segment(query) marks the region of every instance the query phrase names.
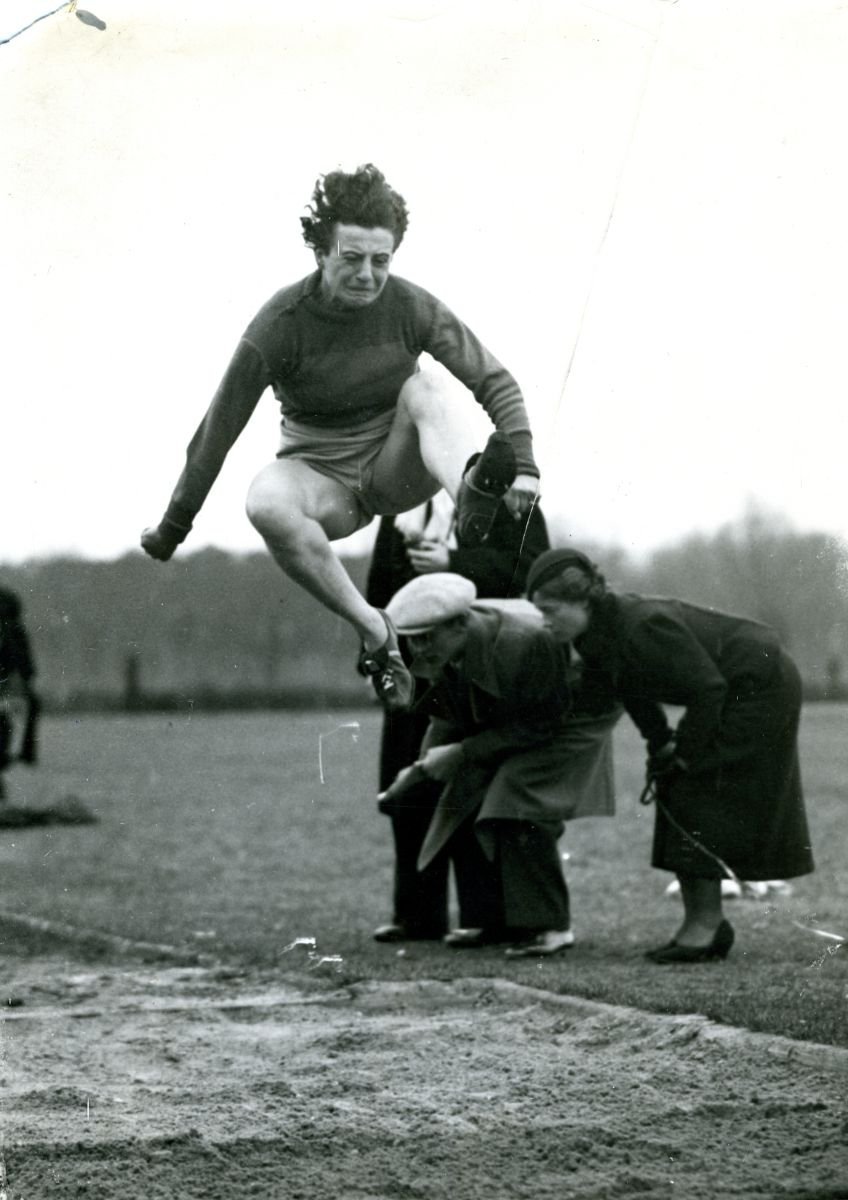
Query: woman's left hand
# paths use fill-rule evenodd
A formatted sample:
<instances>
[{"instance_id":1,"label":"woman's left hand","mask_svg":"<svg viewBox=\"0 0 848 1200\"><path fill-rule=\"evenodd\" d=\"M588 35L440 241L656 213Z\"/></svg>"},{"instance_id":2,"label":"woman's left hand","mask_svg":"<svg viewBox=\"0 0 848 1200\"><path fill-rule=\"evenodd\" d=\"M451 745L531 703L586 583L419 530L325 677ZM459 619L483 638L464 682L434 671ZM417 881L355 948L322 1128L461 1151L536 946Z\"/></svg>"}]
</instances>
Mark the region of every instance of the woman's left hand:
<instances>
[{"instance_id":1,"label":"woman's left hand","mask_svg":"<svg viewBox=\"0 0 848 1200\"><path fill-rule=\"evenodd\" d=\"M647 775L649 779L668 778L672 773L685 772L687 768L685 763L677 754L674 740L670 740L663 746L649 755L647 762Z\"/></svg>"}]
</instances>

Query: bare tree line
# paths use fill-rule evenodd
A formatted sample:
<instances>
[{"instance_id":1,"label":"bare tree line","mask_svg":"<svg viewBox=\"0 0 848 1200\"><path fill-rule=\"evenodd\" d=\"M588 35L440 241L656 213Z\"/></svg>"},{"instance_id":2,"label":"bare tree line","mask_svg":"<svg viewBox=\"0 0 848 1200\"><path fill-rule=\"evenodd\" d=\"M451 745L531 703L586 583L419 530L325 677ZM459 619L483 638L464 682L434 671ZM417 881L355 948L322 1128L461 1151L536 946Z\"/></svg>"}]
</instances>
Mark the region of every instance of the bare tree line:
<instances>
[{"instance_id":1,"label":"bare tree line","mask_svg":"<svg viewBox=\"0 0 848 1200\"><path fill-rule=\"evenodd\" d=\"M160 569L135 552L106 563L56 557L0 567L0 582L20 593L38 665L41 692L50 707L130 708L370 702L370 692L354 671L355 649L348 629L283 578L265 554L238 555L208 549L186 554ZM810 698L848 698L848 570L845 547L828 534L795 532L777 518L755 512L712 535L694 535L638 561L615 547L583 546L598 560L614 588L682 598L764 620L776 628L798 661ZM360 585L367 569L367 559L346 559L349 572Z\"/></svg>"}]
</instances>

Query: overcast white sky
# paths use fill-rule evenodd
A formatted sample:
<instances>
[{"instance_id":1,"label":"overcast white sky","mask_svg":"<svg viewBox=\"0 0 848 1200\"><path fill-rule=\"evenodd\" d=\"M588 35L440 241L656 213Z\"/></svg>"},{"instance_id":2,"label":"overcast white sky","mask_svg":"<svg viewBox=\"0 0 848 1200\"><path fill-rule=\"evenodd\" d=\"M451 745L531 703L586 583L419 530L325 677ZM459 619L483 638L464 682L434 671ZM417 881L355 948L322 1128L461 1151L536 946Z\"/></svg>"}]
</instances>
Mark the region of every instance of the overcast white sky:
<instances>
[{"instance_id":1,"label":"overcast white sky","mask_svg":"<svg viewBox=\"0 0 848 1200\"><path fill-rule=\"evenodd\" d=\"M526 394L543 474L543 504L560 529L637 552L737 518L752 501L784 514L798 527L847 535L845 333L848 315L848 178L844 150L848 89L848 6L835 0L366 0L296 4L278 0L90 0L105 32L61 11L0 48L0 230L0 320L3 354L0 562L67 550L104 558L134 547L142 526L158 521L183 462L184 449L249 318L272 292L313 269L297 222L318 173L374 160L407 198L413 219L394 268L446 300L516 374ZM260 547L242 512L248 482L276 449L278 412L270 392L225 466L187 546ZM54 4L3 0L0 36L6 36Z\"/></svg>"}]
</instances>

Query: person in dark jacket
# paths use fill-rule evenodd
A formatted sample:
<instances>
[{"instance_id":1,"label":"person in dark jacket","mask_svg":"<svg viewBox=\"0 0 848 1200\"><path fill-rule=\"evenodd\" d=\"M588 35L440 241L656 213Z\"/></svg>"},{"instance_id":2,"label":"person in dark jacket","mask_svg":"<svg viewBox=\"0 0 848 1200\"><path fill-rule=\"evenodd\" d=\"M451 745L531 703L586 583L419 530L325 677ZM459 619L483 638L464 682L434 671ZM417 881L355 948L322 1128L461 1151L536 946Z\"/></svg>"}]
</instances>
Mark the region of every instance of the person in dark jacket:
<instances>
[{"instance_id":1,"label":"person in dark jacket","mask_svg":"<svg viewBox=\"0 0 848 1200\"><path fill-rule=\"evenodd\" d=\"M4 587L0 587L0 800L5 799L5 785L2 774L15 760L34 764L36 756L35 727L38 710L38 699L34 688L35 666L26 629L23 621L21 603L16 593ZM23 730L19 739L15 737L16 700L24 706ZM19 749L13 750L13 742L20 740Z\"/></svg>"},{"instance_id":2,"label":"person in dark jacket","mask_svg":"<svg viewBox=\"0 0 848 1200\"><path fill-rule=\"evenodd\" d=\"M548 551L533 563L528 576L527 591L557 641L575 646L588 671L620 699L647 741L650 775L658 788L652 866L677 873L685 914L672 940L647 955L658 963L698 962L727 957L735 935L722 913L721 880L725 874L753 881L805 875L814 869L803 797L797 745L802 690L797 668L771 629L755 621L676 600L610 593L597 567L577 550ZM685 709L675 731L670 728L663 704Z\"/></svg>"},{"instance_id":3,"label":"person in dark jacket","mask_svg":"<svg viewBox=\"0 0 848 1200\"><path fill-rule=\"evenodd\" d=\"M518 600L476 602L472 582L452 573L434 573L411 580L394 595L386 608L398 631L408 638L413 675L430 683L422 700L431 719L416 762L401 772L386 796L402 793L410 780L422 775L440 784L441 792L418 860L423 869L440 854L448 854L454 864L462 928L444 939L448 945L466 948L493 942L512 942L507 957L548 956L573 946L569 899L556 843L578 797L565 784L573 745L567 729L570 699L565 658L530 605Z\"/></svg>"},{"instance_id":4,"label":"person in dark jacket","mask_svg":"<svg viewBox=\"0 0 848 1200\"><path fill-rule=\"evenodd\" d=\"M458 546L455 534L455 508L446 492L442 492L412 512L380 520L365 591L367 601L383 610L397 590L418 576L446 570L472 580L480 597L505 598L522 596L530 563L550 545L544 517L537 505L523 522L515 522L502 506L486 541L478 547ZM437 783L426 779L383 807L391 820L395 854L392 921L376 928L374 936L377 941L438 940L448 931L448 856L439 855L421 872L416 863L441 789ZM416 759L428 722L427 713L422 708L384 713L379 762L379 790L385 791L400 771Z\"/></svg>"}]
</instances>

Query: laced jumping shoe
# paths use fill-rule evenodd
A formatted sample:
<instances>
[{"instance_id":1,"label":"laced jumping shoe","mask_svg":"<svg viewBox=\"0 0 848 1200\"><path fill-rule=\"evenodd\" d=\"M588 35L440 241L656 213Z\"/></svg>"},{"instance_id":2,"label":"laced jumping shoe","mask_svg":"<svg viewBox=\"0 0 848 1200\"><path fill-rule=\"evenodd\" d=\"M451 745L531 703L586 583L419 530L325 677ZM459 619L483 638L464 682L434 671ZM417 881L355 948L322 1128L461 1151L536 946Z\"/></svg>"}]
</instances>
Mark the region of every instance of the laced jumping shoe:
<instances>
[{"instance_id":1,"label":"laced jumping shoe","mask_svg":"<svg viewBox=\"0 0 848 1200\"><path fill-rule=\"evenodd\" d=\"M506 949L505 954L506 958L542 957L554 955L572 947L575 941L573 932L569 930L548 930L536 934L531 938Z\"/></svg>"},{"instance_id":2,"label":"laced jumping shoe","mask_svg":"<svg viewBox=\"0 0 848 1200\"><path fill-rule=\"evenodd\" d=\"M459 546L472 547L482 544L489 534L502 499L514 481L517 473L517 467L514 450L507 435L496 431L490 435L483 453L472 455L467 464L457 497L456 535Z\"/></svg>"},{"instance_id":3,"label":"laced jumping shoe","mask_svg":"<svg viewBox=\"0 0 848 1200\"><path fill-rule=\"evenodd\" d=\"M378 699L388 711L403 711L410 707L414 691L414 680L403 661L399 648L397 634L389 617L383 610L379 610L386 625L387 638L383 645L371 651L362 646L358 661L358 670L365 676L370 677Z\"/></svg>"}]
</instances>

